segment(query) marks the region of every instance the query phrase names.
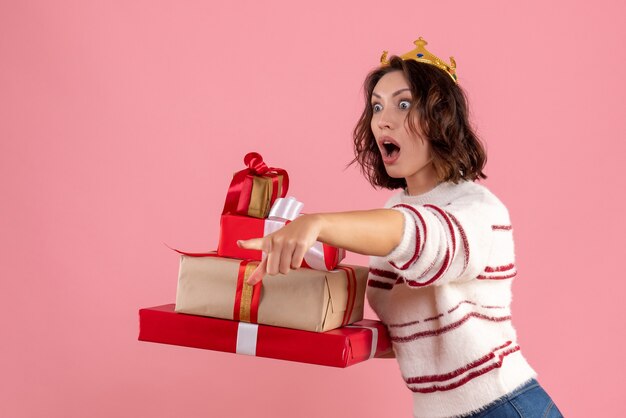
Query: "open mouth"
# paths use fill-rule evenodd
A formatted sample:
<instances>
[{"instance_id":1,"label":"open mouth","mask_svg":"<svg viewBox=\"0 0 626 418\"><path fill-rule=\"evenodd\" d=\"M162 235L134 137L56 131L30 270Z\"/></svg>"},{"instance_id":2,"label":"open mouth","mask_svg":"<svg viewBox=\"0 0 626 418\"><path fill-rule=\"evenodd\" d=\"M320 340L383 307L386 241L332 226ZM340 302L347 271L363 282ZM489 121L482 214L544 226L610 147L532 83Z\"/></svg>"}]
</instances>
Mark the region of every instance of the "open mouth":
<instances>
[{"instance_id":1,"label":"open mouth","mask_svg":"<svg viewBox=\"0 0 626 418\"><path fill-rule=\"evenodd\" d=\"M385 142L384 144L383 142L383 147L386 154L386 157L394 157L400 150L400 148L396 145L390 142Z\"/></svg>"}]
</instances>

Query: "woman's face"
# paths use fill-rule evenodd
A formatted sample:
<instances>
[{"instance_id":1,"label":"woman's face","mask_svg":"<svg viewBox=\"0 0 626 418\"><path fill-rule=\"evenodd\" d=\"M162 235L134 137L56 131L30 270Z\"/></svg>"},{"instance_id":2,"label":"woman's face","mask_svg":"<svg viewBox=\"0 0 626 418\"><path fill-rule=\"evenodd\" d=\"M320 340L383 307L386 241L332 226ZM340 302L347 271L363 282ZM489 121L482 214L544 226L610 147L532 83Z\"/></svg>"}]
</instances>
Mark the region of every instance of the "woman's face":
<instances>
[{"instance_id":1,"label":"woman's face","mask_svg":"<svg viewBox=\"0 0 626 418\"><path fill-rule=\"evenodd\" d=\"M388 175L393 178L407 178L407 184L409 178L422 182L416 178L427 175L432 176L432 165L430 170L423 170L431 161L430 143L423 136L416 120L415 124L419 131L417 135L409 129L407 116L413 103L412 94L403 73L399 71L393 71L384 75L374 87L371 100L373 114L371 122L371 128L382 156Z\"/></svg>"}]
</instances>

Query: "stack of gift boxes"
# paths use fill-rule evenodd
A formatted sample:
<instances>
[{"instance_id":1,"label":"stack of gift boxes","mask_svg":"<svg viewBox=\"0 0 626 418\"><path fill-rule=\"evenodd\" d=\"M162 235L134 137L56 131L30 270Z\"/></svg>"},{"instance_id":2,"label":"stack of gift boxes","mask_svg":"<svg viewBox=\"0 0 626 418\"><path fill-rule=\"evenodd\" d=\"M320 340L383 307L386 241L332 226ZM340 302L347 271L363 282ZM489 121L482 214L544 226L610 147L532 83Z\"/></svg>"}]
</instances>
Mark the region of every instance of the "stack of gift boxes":
<instances>
[{"instance_id":1,"label":"stack of gift boxes","mask_svg":"<svg viewBox=\"0 0 626 418\"><path fill-rule=\"evenodd\" d=\"M391 349L386 329L380 321L363 319L365 292L368 271L365 267L341 264L346 251L318 242L306 253L302 268L292 270L287 274L267 275L253 287L246 281L264 256L261 251L238 248L237 241L263 237L279 229L300 215L303 204L286 195L289 187L288 173L283 169L268 167L258 153L248 153L244 159L245 169L235 173L228 192L220 223L220 233L217 252L189 253L180 251L180 263L176 304L140 309L140 340L339 367L345 367L374 357L387 355Z\"/></svg>"}]
</instances>

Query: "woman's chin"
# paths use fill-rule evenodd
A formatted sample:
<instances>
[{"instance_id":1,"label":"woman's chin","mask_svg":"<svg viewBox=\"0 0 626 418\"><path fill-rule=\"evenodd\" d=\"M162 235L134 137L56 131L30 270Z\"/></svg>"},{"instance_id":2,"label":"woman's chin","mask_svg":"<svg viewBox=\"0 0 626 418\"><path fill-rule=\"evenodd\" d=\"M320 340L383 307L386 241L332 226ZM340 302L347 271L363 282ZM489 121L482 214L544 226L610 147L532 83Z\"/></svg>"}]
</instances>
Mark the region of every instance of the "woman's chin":
<instances>
[{"instance_id":1,"label":"woman's chin","mask_svg":"<svg viewBox=\"0 0 626 418\"><path fill-rule=\"evenodd\" d=\"M386 167L386 171L388 176L395 179L404 178L406 177L405 173L404 173L396 167Z\"/></svg>"}]
</instances>

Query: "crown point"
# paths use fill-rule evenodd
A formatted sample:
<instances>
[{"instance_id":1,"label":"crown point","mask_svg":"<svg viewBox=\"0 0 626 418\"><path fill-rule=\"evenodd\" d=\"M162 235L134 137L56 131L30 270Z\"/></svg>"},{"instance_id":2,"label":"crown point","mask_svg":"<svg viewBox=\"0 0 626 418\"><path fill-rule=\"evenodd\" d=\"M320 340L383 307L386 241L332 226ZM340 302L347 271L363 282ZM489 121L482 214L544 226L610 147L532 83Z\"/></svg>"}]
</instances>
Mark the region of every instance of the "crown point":
<instances>
[{"instance_id":1,"label":"crown point","mask_svg":"<svg viewBox=\"0 0 626 418\"><path fill-rule=\"evenodd\" d=\"M427 45L428 44L421 36L417 39L419 40L414 41L414 44L418 46L422 45L423 46Z\"/></svg>"},{"instance_id":2,"label":"crown point","mask_svg":"<svg viewBox=\"0 0 626 418\"><path fill-rule=\"evenodd\" d=\"M387 59L388 51L383 51L383 52L380 59L381 64L385 65L389 64L388 60Z\"/></svg>"}]
</instances>

